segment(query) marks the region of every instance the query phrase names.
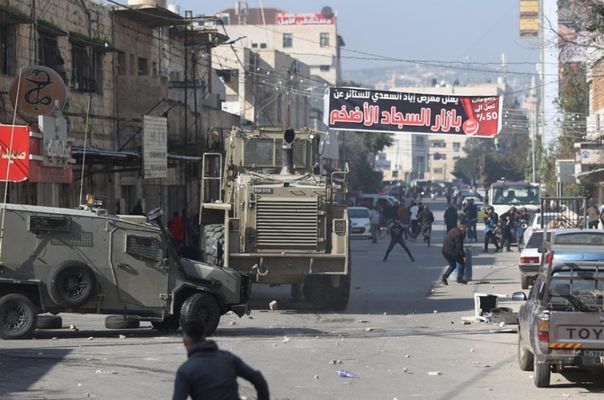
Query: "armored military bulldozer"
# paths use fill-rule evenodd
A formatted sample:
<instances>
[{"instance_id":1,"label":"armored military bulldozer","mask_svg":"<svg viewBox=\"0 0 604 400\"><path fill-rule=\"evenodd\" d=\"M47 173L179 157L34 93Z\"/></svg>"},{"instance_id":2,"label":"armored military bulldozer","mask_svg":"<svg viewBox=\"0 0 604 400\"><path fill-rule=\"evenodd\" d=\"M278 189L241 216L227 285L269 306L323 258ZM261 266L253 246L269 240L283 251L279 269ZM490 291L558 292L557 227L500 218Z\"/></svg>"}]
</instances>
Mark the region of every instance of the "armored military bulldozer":
<instances>
[{"instance_id":1,"label":"armored military bulldozer","mask_svg":"<svg viewBox=\"0 0 604 400\"><path fill-rule=\"evenodd\" d=\"M247 311L246 302L250 292L249 278L234 270L179 257L161 221L162 212L158 208L145 216L111 216L99 210L78 210L11 204L4 204L0 210L0 215L4 220L4 232L0 249L0 339L18 339L30 337L36 327L38 313L77 313L116 314L126 321L150 321L155 328L164 331L175 331L181 323L197 318L204 319L207 334L212 335L222 314L232 311L241 316Z\"/></svg>"},{"instance_id":2,"label":"armored military bulldozer","mask_svg":"<svg viewBox=\"0 0 604 400\"><path fill-rule=\"evenodd\" d=\"M292 284L292 295L297 295L301 286L305 298L318 310L343 310L348 302L351 275L349 245L349 227L345 200L347 171L337 171L321 175L319 165L320 136L318 132L306 129L301 131L272 129L245 131L235 129L225 138L222 152L206 153L203 158L202 177L202 202L200 208L200 223L205 226L202 245L208 264L227 265L246 273L257 283L275 285ZM224 226L228 226L228 232L224 232Z\"/></svg>"}]
</instances>

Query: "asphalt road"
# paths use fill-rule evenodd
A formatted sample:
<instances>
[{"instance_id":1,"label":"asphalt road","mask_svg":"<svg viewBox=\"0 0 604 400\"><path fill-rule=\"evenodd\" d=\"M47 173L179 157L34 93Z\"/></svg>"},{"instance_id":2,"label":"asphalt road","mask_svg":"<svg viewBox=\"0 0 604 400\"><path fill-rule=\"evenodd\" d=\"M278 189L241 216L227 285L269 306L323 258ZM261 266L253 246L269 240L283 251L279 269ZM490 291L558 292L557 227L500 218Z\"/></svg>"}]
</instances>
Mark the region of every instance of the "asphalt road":
<instances>
[{"instance_id":1,"label":"asphalt road","mask_svg":"<svg viewBox=\"0 0 604 400\"><path fill-rule=\"evenodd\" d=\"M259 288L254 291L252 315L240 319L233 315L224 316L215 338L221 348L232 351L263 372L269 382L273 399L470 399L488 395L489 400L508 399L603 398L604 375L580 372L565 376L553 373L552 388L538 389L533 386L530 372L519 371L516 359L516 333L491 333L499 326L480 322L464 325L460 317L474 315L474 293L510 294L520 289L518 272L514 266L518 253L482 254L478 244L474 252L474 280L468 285L451 284L445 287L437 283L445 265L439 251L443 236L441 224L434 224L433 247L417 242L408 244L417 261L412 264L400 248L396 248L384 264L381 260L387 244L386 238L375 244L360 239L352 241L353 279L351 300L345 313L315 314L302 303L291 300L289 288ZM137 330L113 331L104 329L102 317L90 315L64 315L64 326L76 325L79 330L38 331L34 340L0 342L0 399L168 399L171 395L175 369L185 360L185 352L177 336L160 336L148 327ZM256 397L248 382L241 381L241 395L249 399ZM438 221L442 220L443 203L430 203ZM353 372L359 378L340 378L336 372L339 368ZM267 303L277 299L282 310L269 312ZM506 306L519 307L517 303L501 303Z\"/></svg>"}]
</instances>

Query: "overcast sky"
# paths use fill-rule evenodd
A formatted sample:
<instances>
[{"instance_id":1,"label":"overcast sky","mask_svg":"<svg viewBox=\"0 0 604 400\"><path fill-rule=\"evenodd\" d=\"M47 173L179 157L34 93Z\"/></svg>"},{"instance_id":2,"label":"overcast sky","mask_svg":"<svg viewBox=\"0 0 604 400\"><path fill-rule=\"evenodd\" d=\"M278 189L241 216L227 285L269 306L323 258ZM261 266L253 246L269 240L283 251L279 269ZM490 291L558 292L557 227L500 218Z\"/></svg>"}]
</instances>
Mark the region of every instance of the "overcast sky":
<instances>
[{"instance_id":1,"label":"overcast sky","mask_svg":"<svg viewBox=\"0 0 604 400\"><path fill-rule=\"evenodd\" d=\"M359 0L263 0L249 0L248 7L276 7L288 12L319 12L323 6L329 5L336 11L339 34L343 37L346 44L343 54L343 70L392 65L394 62L359 60L351 57L364 57L348 50L355 50L408 60L464 61L468 56L471 61L486 63L501 63L501 54L505 53L511 71L534 71L538 56L536 41L520 38L518 29L519 17L519 0L374 0L367 2ZM196 14L212 15L225 8L234 7L236 1L226 0L167 0L179 5L182 13L186 10L191 10Z\"/></svg>"}]
</instances>

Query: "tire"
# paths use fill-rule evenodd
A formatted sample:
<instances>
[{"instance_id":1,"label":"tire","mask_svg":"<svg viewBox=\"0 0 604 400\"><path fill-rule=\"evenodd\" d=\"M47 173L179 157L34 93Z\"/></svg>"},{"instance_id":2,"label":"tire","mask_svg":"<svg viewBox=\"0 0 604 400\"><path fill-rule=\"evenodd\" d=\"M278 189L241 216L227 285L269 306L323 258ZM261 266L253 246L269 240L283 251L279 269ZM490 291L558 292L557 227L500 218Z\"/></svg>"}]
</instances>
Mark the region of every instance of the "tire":
<instances>
[{"instance_id":1,"label":"tire","mask_svg":"<svg viewBox=\"0 0 604 400\"><path fill-rule=\"evenodd\" d=\"M203 321L205 328L205 336L211 336L215 331L219 323L221 314L220 306L215 296L208 293L196 293L186 299L182 306L180 314L180 323L181 327L185 323L197 319Z\"/></svg>"},{"instance_id":2,"label":"tire","mask_svg":"<svg viewBox=\"0 0 604 400\"><path fill-rule=\"evenodd\" d=\"M31 338L36 327L37 317L37 307L32 303L30 299L23 295L19 294L8 294L0 297L0 338L7 340L22 339Z\"/></svg>"},{"instance_id":3,"label":"tire","mask_svg":"<svg viewBox=\"0 0 604 400\"><path fill-rule=\"evenodd\" d=\"M349 299L350 289L350 274L340 278L340 286L336 288L332 287L331 282L331 276L317 276L311 275L306 277L303 288L303 292L306 300L310 302L315 311L341 311L345 310Z\"/></svg>"},{"instance_id":4,"label":"tire","mask_svg":"<svg viewBox=\"0 0 604 400\"><path fill-rule=\"evenodd\" d=\"M176 333L179 327L179 322L177 318L173 316L169 316L162 321L151 321L152 327L162 333L172 334Z\"/></svg>"},{"instance_id":5,"label":"tire","mask_svg":"<svg viewBox=\"0 0 604 400\"><path fill-rule=\"evenodd\" d=\"M83 263L75 261L70 261L58 265L51 270L48 280L48 292L50 297L53 301L57 305L69 308L75 308L83 305L91 299L95 292L96 282L95 276L91 269Z\"/></svg>"},{"instance_id":6,"label":"tire","mask_svg":"<svg viewBox=\"0 0 604 400\"><path fill-rule=\"evenodd\" d=\"M224 225L220 224L210 224L205 226L202 238L202 246L205 256L205 262L211 265L223 266L224 261L223 257L224 251Z\"/></svg>"},{"instance_id":7,"label":"tire","mask_svg":"<svg viewBox=\"0 0 604 400\"><path fill-rule=\"evenodd\" d=\"M122 316L107 316L105 320L105 327L108 329L135 329L140 328L140 321L136 320L131 320L127 319Z\"/></svg>"},{"instance_id":8,"label":"tire","mask_svg":"<svg viewBox=\"0 0 604 400\"><path fill-rule=\"evenodd\" d=\"M532 371L534 368L534 355L528 350L523 341L519 329L518 338L518 358L519 368L523 371Z\"/></svg>"},{"instance_id":9,"label":"tire","mask_svg":"<svg viewBox=\"0 0 604 400\"><path fill-rule=\"evenodd\" d=\"M539 363L536 357L534 357L534 383L536 387L542 388L549 387L550 383L551 373L551 369L549 363Z\"/></svg>"},{"instance_id":10,"label":"tire","mask_svg":"<svg viewBox=\"0 0 604 400\"><path fill-rule=\"evenodd\" d=\"M521 275L521 288L524 289L528 289L529 287L530 281L529 277L525 275Z\"/></svg>"},{"instance_id":11,"label":"tire","mask_svg":"<svg viewBox=\"0 0 604 400\"><path fill-rule=\"evenodd\" d=\"M37 329L61 329L63 322L61 317L52 315L48 316L49 315L41 315L43 316L38 316L36 326Z\"/></svg>"}]
</instances>

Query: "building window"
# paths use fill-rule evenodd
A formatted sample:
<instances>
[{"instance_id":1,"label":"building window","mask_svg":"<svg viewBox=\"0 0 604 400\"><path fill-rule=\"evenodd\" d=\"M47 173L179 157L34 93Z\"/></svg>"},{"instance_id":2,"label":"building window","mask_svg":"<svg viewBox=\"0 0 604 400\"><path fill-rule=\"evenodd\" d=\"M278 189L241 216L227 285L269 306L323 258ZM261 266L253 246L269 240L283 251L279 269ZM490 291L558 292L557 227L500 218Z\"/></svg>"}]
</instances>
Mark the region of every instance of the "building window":
<instances>
[{"instance_id":1,"label":"building window","mask_svg":"<svg viewBox=\"0 0 604 400\"><path fill-rule=\"evenodd\" d=\"M438 153L434 153L433 155L433 159L436 160L446 160L446 154Z\"/></svg>"},{"instance_id":2,"label":"building window","mask_svg":"<svg viewBox=\"0 0 604 400\"><path fill-rule=\"evenodd\" d=\"M12 75L15 70L16 51L15 40L15 25L0 24L0 73L7 75Z\"/></svg>"},{"instance_id":3,"label":"building window","mask_svg":"<svg viewBox=\"0 0 604 400\"><path fill-rule=\"evenodd\" d=\"M138 59L138 73L136 73L140 76L144 76L149 74L148 60L146 58L140 57Z\"/></svg>"},{"instance_id":4,"label":"building window","mask_svg":"<svg viewBox=\"0 0 604 400\"><path fill-rule=\"evenodd\" d=\"M453 151L455 152L459 152L461 148L461 143L459 142L454 142L453 145Z\"/></svg>"},{"instance_id":5,"label":"building window","mask_svg":"<svg viewBox=\"0 0 604 400\"><path fill-rule=\"evenodd\" d=\"M251 46L253 48L258 48L258 43L252 43Z\"/></svg>"},{"instance_id":6,"label":"building window","mask_svg":"<svg viewBox=\"0 0 604 400\"><path fill-rule=\"evenodd\" d=\"M118 52L117 55L117 69L118 75L125 75L127 72L126 58L126 54L122 52Z\"/></svg>"},{"instance_id":7,"label":"building window","mask_svg":"<svg viewBox=\"0 0 604 400\"><path fill-rule=\"evenodd\" d=\"M154 62L152 64L152 72L153 76L157 76L157 64L158 63Z\"/></svg>"},{"instance_id":8,"label":"building window","mask_svg":"<svg viewBox=\"0 0 604 400\"><path fill-rule=\"evenodd\" d=\"M261 49L265 49L267 48L267 44L265 43L260 43L260 47Z\"/></svg>"},{"instance_id":9,"label":"building window","mask_svg":"<svg viewBox=\"0 0 604 400\"><path fill-rule=\"evenodd\" d=\"M73 70L72 77L73 87L75 91L92 92L98 92L102 86L101 82L97 82L99 74L99 64L102 72L102 54L97 52L92 52L92 60L90 59L87 48L77 45L72 45L72 64Z\"/></svg>"},{"instance_id":10,"label":"building window","mask_svg":"<svg viewBox=\"0 0 604 400\"><path fill-rule=\"evenodd\" d=\"M323 72L329 72L330 70L330 66L328 65L321 65L320 67L320 71Z\"/></svg>"},{"instance_id":11,"label":"building window","mask_svg":"<svg viewBox=\"0 0 604 400\"><path fill-rule=\"evenodd\" d=\"M322 48L329 47L329 33L325 32L321 32L320 35L320 47Z\"/></svg>"},{"instance_id":12,"label":"building window","mask_svg":"<svg viewBox=\"0 0 604 400\"><path fill-rule=\"evenodd\" d=\"M432 141L431 143L431 147L434 148L446 148L446 142L442 141Z\"/></svg>"},{"instance_id":13,"label":"building window","mask_svg":"<svg viewBox=\"0 0 604 400\"><path fill-rule=\"evenodd\" d=\"M131 75L135 75L135 58L134 54L130 54L129 70L130 71L129 74Z\"/></svg>"},{"instance_id":14,"label":"building window","mask_svg":"<svg viewBox=\"0 0 604 400\"><path fill-rule=\"evenodd\" d=\"M64 65L64 61L59 50L56 36L49 35L39 32L39 56L40 64L48 67L56 71L62 78L67 85L67 78Z\"/></svg>"},{"instance_id":15,"label":"building window","mask_svg":"<svg viewBox=\"0 0 604 400\"><path fill-rule=\"evenodd\" d=\"M283 33L283 48L292 48L293 46L293 37L291 33Z\"/></svg>"},{"instance_id":16,"label":"building window","mask_svg":"<svg viewBox=\"0 0 604 400\"><path fill-rule=\"evenodd\" d=\"M442 168L434 168L433 171L434 174L442 174L444 171L444 169Z\"/></svg>"}]
</instances>

